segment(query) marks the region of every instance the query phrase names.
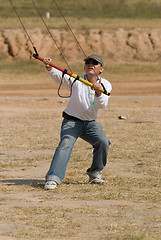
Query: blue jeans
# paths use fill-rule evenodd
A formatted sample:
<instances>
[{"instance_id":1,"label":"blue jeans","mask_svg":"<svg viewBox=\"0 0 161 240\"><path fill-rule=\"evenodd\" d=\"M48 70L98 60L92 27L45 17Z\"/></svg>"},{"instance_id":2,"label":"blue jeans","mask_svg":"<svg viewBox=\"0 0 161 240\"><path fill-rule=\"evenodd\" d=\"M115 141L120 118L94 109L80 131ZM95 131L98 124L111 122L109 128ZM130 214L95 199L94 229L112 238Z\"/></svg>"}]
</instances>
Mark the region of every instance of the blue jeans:
<instances>
[{"instance_id":1,"label":"blue jeans","mask_svg":"<svg viewBox=\"0 0 161 240\"><path fill-rule=\"evenodd\" d=\"M72 150L77 139L79 137L92 145L94 150L93 151L93 161L91 166L88 170L87 168L87 173L95 171L95 172L103 170L107 162L107 158L110 142L106 136L103 130L102 125L95 121L70 120L64 118L61 128L61 138L58 146L53 157L50 168L46 175L46 179L47 181L52 180L56 181L60 185L63 179L64 179L67 166L68 163L71 155Z\"/></svg>"}]
</instances>

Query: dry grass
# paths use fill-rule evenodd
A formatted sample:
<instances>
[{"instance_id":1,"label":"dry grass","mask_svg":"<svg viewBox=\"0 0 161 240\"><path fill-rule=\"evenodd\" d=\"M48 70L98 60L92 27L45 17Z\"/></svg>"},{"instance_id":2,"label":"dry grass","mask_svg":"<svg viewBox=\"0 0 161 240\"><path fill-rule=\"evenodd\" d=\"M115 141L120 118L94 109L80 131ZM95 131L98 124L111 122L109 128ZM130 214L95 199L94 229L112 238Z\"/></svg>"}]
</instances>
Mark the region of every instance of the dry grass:
<instances>
[{"instance_id":1,"label":"dry grass","mask_svg":"<svg viewBox=\"0 0 161 240\"><path fill-rule=\"evenodd\" d=\"M0 75L1 89L0 96L14 97L12 96L21 97L25 96L28 97L32 96L37 97L52 97L57 95L57 88L58 86L46 75L43 64L33 59L25 62L18 60L6 60L1 63L0 70ZM102 76L112 82L113 88L112 92L113 96L122 96L126 95L135 96L135 95L144 96L159 96L161 92L160 78L161 70L159 62L153 62L153 63L137 61L133 62L122 62L106 61L105 59L105 69ZM74 73L80 75L82 74L83 66L82 59L79 64L73 63L69 61L69 63ZM57 65L64 67L64 62L60 61L56 61ZM69 95L69 92L62 93L64 90L60 92L64 95Z\"/></svg>"},{"instance_id":2,"label":"dry grass","mask_svg":"<svg viewBox=\"0 0 161 240\"><path fill-rule=\"evenodd\" d=\"M1 138L0 154L1 160L1 196L2 200L1 209L1 221L2 229L0 239L78 239L117 240L147 240L160 240L160 161L159 154L160 134L159 130L160 118L160 98L150 97L137 97L129 98L111 98L109 107L100 114L98 121L103 124L106 134L112 142L109 154L109 162L104 171L105 186L89 185L85 172L91 163L92 155L91 147L81 140L76 142L63 184L54 192L44 191L44 176L49 166L53 153L58 141L61 122L61 113L67 102L56 99L36 100L4 100L0 102L1 108L0 122ZM129 120L118 120L117 115L130 115Z\"/></svg>"},{"instance_id":3,"label":"dry grass","mask_svg":"<svg viewBox=\"0 0 161 240\"><path fill-rule=\"evenodd\" d=\"M78 1L71 0L69 1L62 0L57 3L63 13L66 17L71 17L82 18L87 16L94 19L99 17L104 18L148 18L146 19L155 18L160 18L160 13L161 5L159 0L148 0L150 1L142 0L132 0L134 1L126 0L117 0L113 1L107 0L102 0L98 2L97 0L89 1L87 2L86 0ZM21 1L15 0L13 2L14 6L18 9L19 15L27 17L37 17L37 12L30 0ZM36 5L43 16L45 16L45 13L49 11L51 12L51 16L57 17L61 16L58 10L53 1L49 0L43 1L35 0ZM11 17L16 17L9 2L10 1L0 0L1 16L5 18L10 16Z\"/></svg>"},{"instance_id":4,"label":"dry grass","mask_svg":"<svg viewBox=\"0 0 161 240\"><path fill-rule=\"evenodd\" d=\"M110 18L106 18L102 20L102 18L97 18L93 26L93 19L87 18L81 18L83 19L67 17L66 19L72 29L94 29L92 28L99 29L113 29L122 28L126 29L137 28L160 28L161 20L160 18L156 19L128 19ZM28 30L31 29L37 28L46 30L40 18L22 18L23 23ZM17 18L8 18L4 20L3 18L0 18L0 28L3 29L12 29L21 28L21 26ZM51 18L49 19L44 19L49 28L60 29L64 29L68 30L68 28L65 22L60 18Z\"/></svg>"},{"instance_id":5,"label":"dry grass","mask_svg":"<svg viewBox=\"0 0 161 240\"><path fill-rule=\"evenodd\" d=\"M1 172L0 179L1 191L1 232L0 239L4 240L33 239L53 240L60 239L72 239L121 240L160 240L161 231L160 208L161 189L160 174L160 119L161 107L159 91L160 68L158 63L145 63L141 62L125 63L108 63L103 76L109 75L113 86L113 94L110 100L108 108L100 112L98 120L104 127L106 133L112 143L110 147L108 163L103 176L106 182L103 186L92 185L88 184L88 178L85 172L92 162L92 147L79 139L74 147L63 184L54 192L44 191L44 177L49 167L54 151L58 144L61 122L61 114L67 104L67 100L57 98L56 90L57 86L45 75L44 70L40 64L33 69L30 63L12 62L8 60L1 65L0 84L1 89L0 98L0 162ZM131 116L126 120L119 120L118 115ZM75 70L81 71L82 66L75 65ZM12 66L7 73L7 67L11 62ZM17 66L21 66L21 70L17 71ZM137 96L146 92L145 96ZM152 87L148 88L150 83Z\"/></svg>"}]
</instances>

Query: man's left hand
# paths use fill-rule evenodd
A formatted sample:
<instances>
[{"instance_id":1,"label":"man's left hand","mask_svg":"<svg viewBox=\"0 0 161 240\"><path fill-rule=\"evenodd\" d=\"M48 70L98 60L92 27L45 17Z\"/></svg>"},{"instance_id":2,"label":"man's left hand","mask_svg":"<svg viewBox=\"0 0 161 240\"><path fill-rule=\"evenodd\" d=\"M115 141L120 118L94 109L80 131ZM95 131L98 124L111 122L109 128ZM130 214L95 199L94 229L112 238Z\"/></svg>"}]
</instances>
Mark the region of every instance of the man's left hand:
<instances>
[{"instance_id":1,"label":"man's left hand","mask_svg":"<svg viewBox=\"0 0 161 240\"><path fill-rule=\"evenodd\" d=\"M97 82L95 83L93 83L93 87L91 87L91 89L96 91L95 92L98 96L101 92L100 93L101 85L101 84Z\"/></svg>"}]
</instances>

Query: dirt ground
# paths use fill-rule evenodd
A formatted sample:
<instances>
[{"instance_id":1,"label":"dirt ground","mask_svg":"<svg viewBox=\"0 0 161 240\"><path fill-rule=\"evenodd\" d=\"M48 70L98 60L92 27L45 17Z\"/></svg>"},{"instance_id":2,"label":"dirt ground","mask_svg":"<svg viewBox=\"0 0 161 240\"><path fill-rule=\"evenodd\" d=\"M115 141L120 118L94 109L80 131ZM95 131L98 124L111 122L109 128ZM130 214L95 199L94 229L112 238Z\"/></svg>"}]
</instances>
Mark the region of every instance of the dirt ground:
<instances>
[{"instance_id":1,"label":"dirt ground","mask_svg":"<svg viewBox=\"0 0 161 240\"><path fill-rule=\"evenodd\" d=\"M160 167L160 136L161 96L159 96L159 82L153 83L151 88L141 81L138 88L132 82L127 84L121 83L114 83L114 91L107 108L99 113L98 121L104 126L105 132L112 143L109 152L108 163L102 175L106 182L103 186L92 185L88 184L88 178L85 172L92 162L92 147L81 140L77 141L72 154L63 183L56 191L45 191L43 187L45 182L44 177L49 167L55 149L59 140L59 135L62 119L61 114L69 100L58 98L56 90L57 85L44 84L30 84L23 78L23 84L11 84L10 78L5 83L1 79L0 86L1 90L0 97L0 160L1 172L0 177L1 215L0 240L30 239L34 240L38 239L49 240L53 239L88 240L92 239L99 240L161 240L161 205L160 178L161 174ZM117 116L128 116L126 120L120 120Z\"/></svg>"}]
</instances>

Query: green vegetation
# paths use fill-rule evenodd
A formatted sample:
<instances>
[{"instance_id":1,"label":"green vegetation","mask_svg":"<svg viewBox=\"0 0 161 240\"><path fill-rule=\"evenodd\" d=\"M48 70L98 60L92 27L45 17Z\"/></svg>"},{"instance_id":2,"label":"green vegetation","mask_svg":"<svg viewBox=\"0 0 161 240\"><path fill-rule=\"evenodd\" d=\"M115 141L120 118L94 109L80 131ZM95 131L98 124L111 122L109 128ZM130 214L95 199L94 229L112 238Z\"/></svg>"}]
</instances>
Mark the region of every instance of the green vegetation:
<instances>
[{"instance_id":1,"label":"green vegetation","mask_svg":"<svg viewBox=\"0 0 161 240\"><path fill-rule=\"evenodd\" d=\"M144 76L145 81L150 81L154 74L159 77L161 73L160 63L140 63L142 62L134 63L116 63L112 62L110 63L106 62L105 69L103 75L117 75L117 79L122 80L120 79L124 80L125 76L128 76L133 82L137 75L141 76ZM32 59L24 61L17 59L12 60L8 59L5 59L5 61L2 61L0 67L0 76L3 75L13 74L13 73L18 76L23 75L28 76L29 73L33 75L33 76L39 74L39 73L43 74L43 72L45 77L47 75L46 74L44 70L42 62L36 61L38 60ZM71 68L75 74L82 74L83 70L83 62L82 62L75 64L73 62L69 62ZM65 68L65 64L63 60L56 60L57 64ZM10 66L9 68L7 67Z\"/></svg>"},{"instance_id":2,"label":"green vegetation","mask_svg":"<svg viewBox=\"0 0 161 240\"><path fill-rule=\"evenodd\" d=\"M58 3L61 10L66 17L85 18L83 17L94 18L142 18L150 19L153 18L161 18L161 2L157 0L132 0L134 1L128 0L99 0L101 1L95 0L88 0L90 1L83 0L79 1L79 0L61 0L56 2ZM26 17L38 17L37 12L33 5L31 0L13 0L13 4L18 10L21 16ZM61 17L59 12L54 3L54 0L35 0L35 3L43 15L48 11L50 11L52 17ZM15 17L15 14L13 10L9 1L0 0L0 7L1 17L7 18L10 17Z\"/></svg>"},{"instance_id":3,"label":"green vegetation","mask_svg":"<svg viewBox=\"0 0 161 240\"><path fill-rule=\"evenodd\" d=\"M159 19L129 19L123 18L125 19L111 18L112 19L106 18L103 19L98 17L94 24L92 18L83 18L82 17L81 22L79 18L70 17L66 17L66 19L72 28L73 29L87 30L95 28L96 29L101 29L103 28L105 30L121 28L127 29L132 28L160 28L161 24L161 18ZM42 22L41 18L37 17L24 17L20 19L22 19L23 23L27 29L31 29L38 28L43 30L43 32L45 28L43 23ZM21 24L20 23L16 17L14 18L5 18L0 17L0 29L13 29L22 28ZM45 19L45 21L50 28L59 29L64 29L68 30L68 29L67 25L63 19L64 18L55 18L51 17L50 19Z\"/></svg>"}]
</instances>

